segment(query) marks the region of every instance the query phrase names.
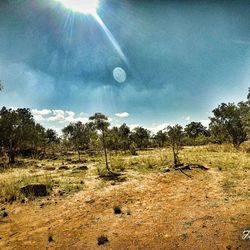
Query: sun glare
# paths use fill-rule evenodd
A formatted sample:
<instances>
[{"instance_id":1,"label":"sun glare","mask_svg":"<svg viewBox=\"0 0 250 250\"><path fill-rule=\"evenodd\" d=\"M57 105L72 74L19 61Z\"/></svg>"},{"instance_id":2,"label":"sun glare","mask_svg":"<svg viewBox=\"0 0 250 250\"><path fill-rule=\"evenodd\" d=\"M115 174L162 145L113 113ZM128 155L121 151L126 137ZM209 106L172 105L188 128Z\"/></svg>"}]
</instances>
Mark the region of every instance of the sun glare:
<instances>
[{"instance_id":1,"label":"sun glare","mask_svg":"<svg viewBox=\"0 0 250 250\"><path fill-rule=\"evenodd\" d=\"M87 15L92 15L96 14L96 12L99 6L99 0L57 0L60 2L64 5L64 7L71 10L72 11L80 13Z\"/></svg>"}]
</instances>

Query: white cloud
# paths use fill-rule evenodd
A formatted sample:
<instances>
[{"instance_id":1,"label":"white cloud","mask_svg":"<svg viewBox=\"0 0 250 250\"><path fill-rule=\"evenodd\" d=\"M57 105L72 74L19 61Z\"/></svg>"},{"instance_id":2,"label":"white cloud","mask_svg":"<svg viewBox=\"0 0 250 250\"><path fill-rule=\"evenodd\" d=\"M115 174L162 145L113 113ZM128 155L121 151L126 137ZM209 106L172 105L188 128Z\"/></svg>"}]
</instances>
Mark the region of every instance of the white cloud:
<instances>
[{"instance_id":1,"label":"white cloud","mask_svg":"<svg viewBox=\"0 0 250 250\"><path fill-rule=\"evenodd\" d=\"M72 123L80 121L83 123L84 123L88 122L88 118L84 117L84 113L80 113L79 115L76 115L76 113L72 111L67 111L56 109L54 109L50 110L46 109L37 110L39 109L34 109L31 111L33 115L35 120L38 122L49 122L54 124L58 123L62 124L63 123L67 124L68 123Z\"/></svg>"},{"instance_id":2,"label":"white cloud","mask_svg":"<svg viewBox=\"0 0 250 250\"><path fill-rule=\"evenodd\" d=\"M203 126L208 127L210 122L210 120L208 119L205 119L198 121L201 122Z\"/></svg>"},{"instance_id":3,"label":"white cloud","mask_svg":"<svg viewBox=\"0 0 250 250\"><path fill-rule=\"evenodd\" d=\"M156 133L161 130L163 130L169 126L173 124L165 123L164 123L157 125L153 124L153 126L148 128L148 130L149 130L153 133L155 134Z\"/></svg>"},{"instance_id":4,"label":"white cloud","mask_svg":"<svg viewBox=\"0 0 250 250\"><path fill-rule=\"evenodd\" d=\"M132 130L137 127L138 127L142 126L138 124L131 124L127 126Z\"/></svg>"},{"instance_id":5,"label":"white cloud","mask_svg":"<svg viewBox=\"0 0 250 250\"><path fill-rule=\"evenodd\" d=\"M75 114L73 111L65 111L65 114L71 117L73 116L74 118Z\"/></svg>"},{"instance_id":6,"label":"white cloud","mask_svg":"<svg viewBox=\"0 0 250 250\"><path fill-rule=\"evenodd\" d=\"M158 131L166 129L168 126L172 126L174 125L169 123L165 123L159 124L153 123L152 126L148 127L138 124L127 124L128 127L132 130L136 128L137 127L141 127L141 126L146 129L147 129L153 133L154 134L156 134Z\"/></svg>"},{"instance_id":7,"label":"white cloud","mask_svg":"<svg viewBox=\"0 0 250 250\"><path fill-rule=\"evenodd\" d=\"M120 118L125 118L129 116L129 113L127 112L123 112L121 113L117 113L114 115Z\"/></svg>"},{"instance_id":8,"label":"white cloud","mask_svg":"<svg viewBox=\"0 0 250 250\"><path fill-rule=\"evenodd\" d=\"M65 111L61 110L52 110L52 112L53 116L51 116L46 120L50 121L54 121L61 122L61 123L65 121Z\"/></svg>"},{"instance_id":9,"label":"white cloud","mask_svg":"<svg viewBox=\"0 0 250 250\"><path fill-rule=\"evenodd\" d=\"M40 122L45 120L45 118L41 115L33 115L35 121Z\"/></svg>"},{"instance_id":10,"label":"white cloud","mask_svg":"<svg viewBox=\"0 0 250 250\"><path fill-rule=\"evenodd\" d=\"M39 115L43 116L48 115L52 113L52 111L48 109L44 109L40 110L36 109L32 109L31 111L34 116L36 115L40 116Z\"/></svg>"}]
</instances>

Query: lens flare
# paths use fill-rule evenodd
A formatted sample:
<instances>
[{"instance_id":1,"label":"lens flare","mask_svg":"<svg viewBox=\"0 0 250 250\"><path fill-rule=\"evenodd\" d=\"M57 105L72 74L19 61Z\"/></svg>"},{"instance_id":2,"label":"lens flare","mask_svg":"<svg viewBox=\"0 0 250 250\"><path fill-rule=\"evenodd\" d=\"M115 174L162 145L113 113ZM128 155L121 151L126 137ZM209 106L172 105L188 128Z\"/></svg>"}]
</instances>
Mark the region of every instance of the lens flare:
<instances>
[{"instance_id":1,"label":"lens flare","mask_svg":"<svg viewBox=\"0 0 250 250\"><path fill-rule=\"evenodd\" d=\"M128 61L119 44L111 32L100 17L97 12L98 8L99 8L100 0L55 0L60 2L65 8L69 9L74 12L81 13L85 15L89 15L93 16L98 24L99 24L111 43L123 61L124 62L128 65Z\"/></svg>"},{"instance_id":2,"label":"lens flare","mask_svg":"<svg viewBox=\"0 0 250 250\"><path fill-rule=\"evenodd\" d=\"M62 3L64 7L73 11L74 12L83 13L81 14L90 15L94 15L96 12L99 6L99 0L57 0Z\"/></svg>"}]
</instances>

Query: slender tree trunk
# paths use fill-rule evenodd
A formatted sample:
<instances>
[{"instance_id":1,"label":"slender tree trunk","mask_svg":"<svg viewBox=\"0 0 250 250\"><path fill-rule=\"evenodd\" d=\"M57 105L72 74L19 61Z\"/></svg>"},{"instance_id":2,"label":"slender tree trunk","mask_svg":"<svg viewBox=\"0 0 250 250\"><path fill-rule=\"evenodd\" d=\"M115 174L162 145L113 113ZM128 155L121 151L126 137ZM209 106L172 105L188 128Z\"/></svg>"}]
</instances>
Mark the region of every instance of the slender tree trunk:
<instances>
[{"instance_id":1,"label":"slender tree trunk","mask_svg":"<svg viewBox=\"0 0 250 250\"><path fill-rule=\"evenodd\" d=\"M105 140L105 135L103 130L102 133L102 140L103 146L105 157L105 161L106 167L109 173L110 172L111 172L108 164L107 153L106 145Z\"/></svg>"},{"instance_id":2,"label":"slender tree trunk","mask_svg":"<svg viewBox=\"0 0 250 250\"><path fill-rule=\"evenodd\" d=\"M172 145L173 154L174 158L174 165L176 165L180 163L179 161L178 154L178 150L176 150L174 145Z\"/></svg>"},{"instance_id":3,"label":"slender tree trunk","mask_svg":"<svg viewBox=\"0 0 250 250\"><path fill-rule=\"evenodd\" d=\"M197 138L193 137L193 146L196 146L196 139Z\"/></svg>"},{"instance_id":4,"label":"slender tree trunk","mask_svg":"<svg viewBox=\"0 0 250 250\"><path fill-rule=\"evenodd\" d=\"M9 147L8 158L9 156L9 164L11 164L15 163L15 153L13 149L12 141L11 140Z\"/></svg>"}]
</instances>

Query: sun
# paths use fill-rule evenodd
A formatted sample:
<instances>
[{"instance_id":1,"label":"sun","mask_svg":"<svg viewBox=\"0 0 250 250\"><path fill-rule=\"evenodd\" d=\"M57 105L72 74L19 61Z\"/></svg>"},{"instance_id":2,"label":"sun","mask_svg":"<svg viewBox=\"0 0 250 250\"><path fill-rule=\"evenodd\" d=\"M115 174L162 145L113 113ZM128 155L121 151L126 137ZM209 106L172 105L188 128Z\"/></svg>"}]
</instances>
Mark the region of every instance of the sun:
<instances>
[{"instance_id":1,"label":"sun","mask_svg":"<svg viewBox=\"0 0 250 250\"><path fill-rule=\"evenodd\" d=\"M71 11L81 13L87 15L95 15L97 10L99 6L99 0L57 0L60 2L64 5L64 7L71 10Z\"/></svg>"}]
</instances>

